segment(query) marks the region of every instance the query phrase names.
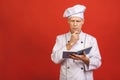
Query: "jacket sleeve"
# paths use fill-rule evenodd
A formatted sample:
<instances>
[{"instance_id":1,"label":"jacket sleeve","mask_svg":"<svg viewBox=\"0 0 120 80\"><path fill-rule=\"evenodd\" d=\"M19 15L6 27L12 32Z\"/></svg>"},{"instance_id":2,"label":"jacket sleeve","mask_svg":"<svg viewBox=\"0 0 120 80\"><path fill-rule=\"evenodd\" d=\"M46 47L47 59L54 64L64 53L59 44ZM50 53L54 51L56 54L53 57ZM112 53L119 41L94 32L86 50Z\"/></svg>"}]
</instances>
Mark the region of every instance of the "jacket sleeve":
<instances>
[{"instance_id":1,"label":"jacket sleeve","mask_svg":"<svg viewBox=\"0 0 120 80\"><path fill-rule=\"evenodd\" d=\"M51 56L52 61L57 64L61 63L64 59L62 58L63 52L64 51L66 50L66 44L64 38L65 40L64 36L57 36L55 45L54 45Z\"/></svg>"},{"instance_id":2,"label":"jacket sleeve","mask_svg":"<svg viewBox=\"0 0 120 80\"><path fill-rule=\"evenodd\" d=\"M94 38L90 41L92 41L92 48L90 54L90 56L88 56L90 60L89 66L88 67L85 63L85 71L87 71L94 70L100 67L101 65L101 57L99 49L97 44L97 40Z\"/></svg>"}]
</instances>

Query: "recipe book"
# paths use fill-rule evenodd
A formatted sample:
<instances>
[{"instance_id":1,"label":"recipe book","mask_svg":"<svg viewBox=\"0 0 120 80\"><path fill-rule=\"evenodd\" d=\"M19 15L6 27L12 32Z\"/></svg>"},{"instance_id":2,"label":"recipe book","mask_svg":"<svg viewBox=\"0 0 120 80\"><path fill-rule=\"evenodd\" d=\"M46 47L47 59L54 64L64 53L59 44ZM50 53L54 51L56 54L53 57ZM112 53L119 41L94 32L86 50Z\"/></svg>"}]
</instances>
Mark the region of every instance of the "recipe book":
<instances>
[{"instance_id":1,"label":"recipe book","mask_svg":"<svg viewBox=\"0 0 120 80\"><path fill-rule=\"evenodd\" d=\"M88 47L86 48L85 48L75 52L76 51L63 51L63 58L69 58L69 55L74 53L80 55L84 54L83 53L84 50L86 54L90 54L89 53L92 47Z\"/></svg>"}]
</instances>

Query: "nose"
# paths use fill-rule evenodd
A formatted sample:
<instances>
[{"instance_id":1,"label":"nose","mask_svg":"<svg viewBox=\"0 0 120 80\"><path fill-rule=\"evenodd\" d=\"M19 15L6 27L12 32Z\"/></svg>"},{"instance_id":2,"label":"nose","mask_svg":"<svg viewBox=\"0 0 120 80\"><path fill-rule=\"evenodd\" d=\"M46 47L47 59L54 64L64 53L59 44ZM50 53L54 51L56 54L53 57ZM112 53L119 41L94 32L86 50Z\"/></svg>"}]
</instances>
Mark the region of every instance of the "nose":
<instances>
[{"instance_id":1,"label":"nose","mask_svg":"<svg viewBox=\"0 0 120 80\"><path fill-rule=\"evenodd\" d=\"M77 25L77 22L75 20L74 25Z\"/></svg>"}]
</instances>

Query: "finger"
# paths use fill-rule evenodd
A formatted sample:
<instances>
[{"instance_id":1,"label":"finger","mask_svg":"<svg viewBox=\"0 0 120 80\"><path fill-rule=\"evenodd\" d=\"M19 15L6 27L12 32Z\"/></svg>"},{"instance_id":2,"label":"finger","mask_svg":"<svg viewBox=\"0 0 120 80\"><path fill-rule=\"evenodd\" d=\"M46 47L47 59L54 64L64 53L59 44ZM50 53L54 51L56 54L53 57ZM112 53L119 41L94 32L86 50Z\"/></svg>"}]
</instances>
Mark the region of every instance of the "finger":
<instances>
[{"instance_id":1,"label":"finger","mask_svg":"<svg viewBox=\"0 0 120 80\"><path fill-rule=\"evenodd\" d=\"M83 55L87 56L86 55L86 52L84 51L83 50Z\"/></svg>"},{"instance_id":2,"label":"finger","mask_svg":"<svg viewBox=\"0 0 120 80\"><path fill-rule=\"evenodd\" d=\"M74 35L79 34L78 31L76 31L72 34Z\"/></svg>"},{"instance_id":3,"label":"finger","mask_svg":"<svg viewBox=\"0 0 120 80\"><path fill-rule=\"evenodd\" d=\"M70 53L69 57L74 58L75 58L75 56L71 54Z\"/></svg>"},{"instance_id":4,"label":"finger","mask_svg":"<svg viewBox=\"0 0 120 80\"><path fill-rule=\"evenodd\" d=\"M73 55L69 55L69 57L73 59L78 60L78 57L77 57Z\"/></svg>"},{"instance_id":5,"label":"finger","mask_svg":"<svg viewBox=\"0 0 120 80\"><path fill-rule=\"evenodd\" d=\"M79 32L77 31L73 32L76 34L79 34Z\"/></svg>"},{"instance_id":6,"label":"finger","mask_svg":"<svg viewBox=\"0 0 120 80\"><path fill-rule=\"evenodd\" d=\"M75 59L75 56L71 55L69 55L70 58Z\"/></svg>"},{"instance_id":7,"label":"finger","mask_svg":"<svg viewBox=\"0 0 120 80\"><path fill-rule=\"evenodd\" d=\"M78 54L74 53L70 55L75 56Z\"/></svg>"},{"instance_id":8,"label":"finger","mask_svg":"<svg viewBox=\"0 0 120 80\"><path fill-rule=\"evenodd\" d=\"M72 54L72 57L73 55L75 59L78 60L83 60L81 59L85 56L84 55Z\"/></svg>"}]
</instances>

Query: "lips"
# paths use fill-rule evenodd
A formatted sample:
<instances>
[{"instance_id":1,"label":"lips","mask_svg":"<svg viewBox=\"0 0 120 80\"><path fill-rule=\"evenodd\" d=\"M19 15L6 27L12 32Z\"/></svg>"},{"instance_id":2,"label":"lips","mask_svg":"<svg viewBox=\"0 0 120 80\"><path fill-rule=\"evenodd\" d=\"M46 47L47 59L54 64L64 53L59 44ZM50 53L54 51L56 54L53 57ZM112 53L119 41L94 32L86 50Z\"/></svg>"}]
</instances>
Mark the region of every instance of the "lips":
<instances>
[{"instance_id":1,"label":"lips","mask_svg":"<svg viewBox=\"0 0 120 80\"><path fill-rule=\"evenodd\" d=\"M73 28L73 30L78 30L78 28Z\"/></svg>"}]
</instances>

